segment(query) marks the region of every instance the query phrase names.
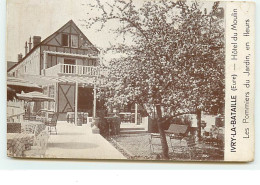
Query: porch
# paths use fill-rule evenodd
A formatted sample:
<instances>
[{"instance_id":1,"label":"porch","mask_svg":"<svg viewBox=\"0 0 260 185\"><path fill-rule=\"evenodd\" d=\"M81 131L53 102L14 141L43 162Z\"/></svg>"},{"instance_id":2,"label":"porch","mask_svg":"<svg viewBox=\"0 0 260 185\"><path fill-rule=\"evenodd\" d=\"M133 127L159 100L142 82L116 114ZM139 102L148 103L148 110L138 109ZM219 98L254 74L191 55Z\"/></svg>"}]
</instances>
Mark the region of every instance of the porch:
<instances>
[{"instance_id":1,"label":"porch","mask_svg":"<svg viewBox=\"0 0 260 185\"><path fill-rule=\"evenodd\" d=\"M69 75L76 76L85 76L96 77L100 75L99 62L99 58L96 56L79 54L60 52L55 51L51 51L45 50L47 51L43 51L44 56L43 59L43 65L41 71L41 75L46 76L58 76ZM53 56L57 59L56 60L52 60Z\"/></svg>"},{"instance_id":2,"label":"porch","mask_svg":"<svg viewBox=\"0 0 260 185\"><path fill-rule=\"evenodd\" d=\"M93 76L91 77L98 76L100 73L100 71L98 67L94 66L87 66L79 65L67 64L63 64L59 63L59 64L53 66L49 68L45 69L45 76L53 76L68 75L72 75L89 76Z\"/></svg>"}]
</instances>

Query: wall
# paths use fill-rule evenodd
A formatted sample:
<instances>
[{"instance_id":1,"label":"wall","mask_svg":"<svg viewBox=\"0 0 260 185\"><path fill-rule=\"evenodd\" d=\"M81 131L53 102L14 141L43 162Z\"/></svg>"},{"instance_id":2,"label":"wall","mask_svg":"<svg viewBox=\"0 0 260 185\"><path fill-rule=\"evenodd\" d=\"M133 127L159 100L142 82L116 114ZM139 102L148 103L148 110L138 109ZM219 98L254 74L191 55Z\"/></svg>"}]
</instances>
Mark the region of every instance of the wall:
<instances>
[{"instance_id":1,"label":"wall","mask_svg":"<svg viewBox=\"0 0 260 185\"><path fill-rule=\"evenodd\" d=\"M13 101L7 101L7 120L10 122L20 122L22 119L23 114L22 116L23 113L24 115L24 103L23 101L15 100ZM18 115L16 116L13 115Z\"/></svg>"},{"instance_id":2,"label":"wall","mask_svg":"<svg viewBox=\"0 0 260 185\"><path fill-rule=\"evenodd\" d=\"M32 75L39 75L40 73L40 47L38 47L30 54L20 63L10 71L9 70L8 74L13 75L13 72L15 72L15 76L18 77L19 77L25 74Z\"/></svg>"}]
</instances>

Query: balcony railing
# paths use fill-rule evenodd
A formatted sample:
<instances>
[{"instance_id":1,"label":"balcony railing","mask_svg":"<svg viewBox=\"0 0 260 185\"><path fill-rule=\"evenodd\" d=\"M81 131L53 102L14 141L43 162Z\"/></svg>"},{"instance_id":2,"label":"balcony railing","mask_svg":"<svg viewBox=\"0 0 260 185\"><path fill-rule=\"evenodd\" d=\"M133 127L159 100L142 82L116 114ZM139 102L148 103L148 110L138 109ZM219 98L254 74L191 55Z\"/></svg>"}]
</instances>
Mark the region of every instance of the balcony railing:
<instances>
[{"instance_id":1,"label":"balcony railing","mask_svg":"<svg viewBox=\"0 0 260 185\"><path fill-rule=\"evenodd\" d=\"M94 76L98 76L100 72L98 67L94 66L85 66L81 65L63 64L60 64L53 66L47 69L46 68L45 75L47 76L51 76L57 74L64 74L79 75Z\"/></svg>"}]
</instances>

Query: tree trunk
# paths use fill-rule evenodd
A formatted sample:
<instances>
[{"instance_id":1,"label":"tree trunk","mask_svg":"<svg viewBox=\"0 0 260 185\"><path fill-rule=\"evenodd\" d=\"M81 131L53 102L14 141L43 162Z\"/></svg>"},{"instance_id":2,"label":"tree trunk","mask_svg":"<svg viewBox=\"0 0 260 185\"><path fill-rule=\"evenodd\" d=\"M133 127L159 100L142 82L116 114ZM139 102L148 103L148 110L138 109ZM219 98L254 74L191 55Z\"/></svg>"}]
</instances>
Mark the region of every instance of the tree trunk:
<instances>
[{"instance_id":1,"label":"tree trunk","mask_svg":"<svg viewBox=\"0 0 260 185\"><path fill-rule=\"evenodd\" d=\"M196 111L197 117L197 122L198 130L197 135L199 140L201 140L201 109L197 109L197 113Z\"/></svg>"},{"instance_id":2,"label":"tree trunk","mask_svg":"<svg viewBox=\"0 0 260 185\"><path fill-rule=\"evenodd\" d=\"M168 146L165 133L162 125L162 114L160 105L156 105L157 116L158 116L157 124L160 135L160 137L162 148L162 155L163 159L167 160L169 159Z\"/></svg>"}]
</instances>

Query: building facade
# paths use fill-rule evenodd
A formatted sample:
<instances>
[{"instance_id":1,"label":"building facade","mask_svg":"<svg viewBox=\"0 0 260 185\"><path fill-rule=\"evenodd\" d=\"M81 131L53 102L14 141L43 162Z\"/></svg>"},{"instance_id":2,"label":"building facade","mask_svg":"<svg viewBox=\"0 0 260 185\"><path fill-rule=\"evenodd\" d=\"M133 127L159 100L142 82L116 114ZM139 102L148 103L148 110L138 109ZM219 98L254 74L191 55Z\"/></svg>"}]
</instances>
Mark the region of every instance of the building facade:
<instances>
[{"instance_id":1,"label":"building facade","mask_svg":"<svg viewBox=\"0 0 260 185\"><path fill-rule=\"evenodd\" d=\"M70 21L48 37L42 41L40 36L34 36L25 43L25 56L18 55L18 63L10 68L8 71L8 76L27 79L43 87L44 93L51 97L55 97L55 102L45 102L44 105L38 105L38 109L42 109L42 108L54 111L59 113L59 120L65 120L67 112L75 112L82 111L91 113L93 112L94 88L94 84L100 73L99 68L100 64L99 55L99 51L88 39L71 19Z\"/></svg>"}]
</instances>

